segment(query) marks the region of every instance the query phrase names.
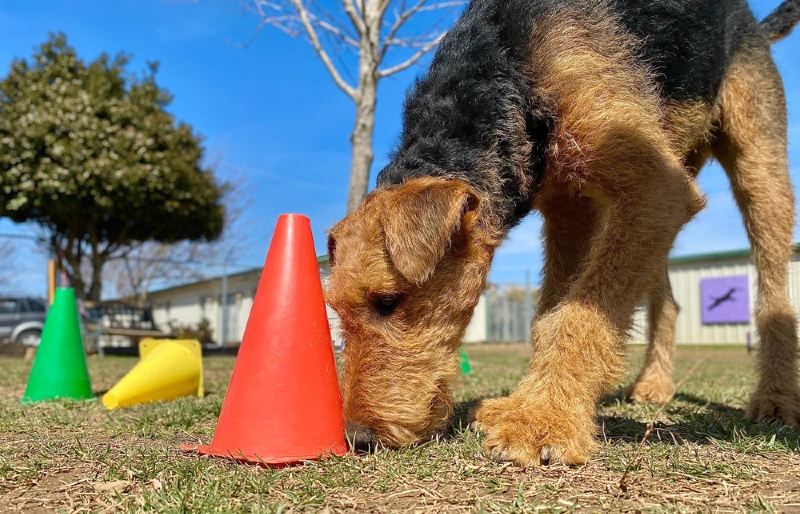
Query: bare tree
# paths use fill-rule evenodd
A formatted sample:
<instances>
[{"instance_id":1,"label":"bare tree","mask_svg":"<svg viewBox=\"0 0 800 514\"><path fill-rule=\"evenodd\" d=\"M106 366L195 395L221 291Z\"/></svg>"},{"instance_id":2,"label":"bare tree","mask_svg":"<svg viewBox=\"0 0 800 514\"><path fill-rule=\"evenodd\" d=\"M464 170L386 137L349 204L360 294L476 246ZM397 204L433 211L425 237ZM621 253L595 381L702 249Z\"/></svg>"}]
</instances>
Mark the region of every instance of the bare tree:
<instances>
[{"instance_id":1,"label":"bare tree","mask_svg":"<svg viewBox=\"0 0 800 514\"><path fill-rule=\"evenodd\" d=\"M140 305L146 301L148 292L155 281L185 281L202 278L203 269L193 264L201 253L201 243L188 243L166 244L151 242L145 242L131 248L124 254L109 262L104 270L106 277L105 281L112 286L116 295Z\"/></svg>"},{"instance_id":2,"label":"bare tree","mask_svg":"<svg viewBox=\"0 0 800 514\"><path fill-rule=\"evenodd\" d=\"M243 214L249 204L249 198L244 187L244 178L236 175L238 171L234 170L228 174L228 190L224 199L225 211L225 228L221 237L213 242L184 242L169 244L154 242L146 242L127 248L115 256L106 267L106 280L113 285L117 296L131 300L140 305L146 302L148 292L153 284L160 282L173 282L206 279L210 268L221 266L234 255L240 253L246 242ZM223 164L221 161L214 164L215 168Z\"/></svg>"},{"instance_id":3,"label":"bare tree","mask_svg":"<svg viewBox=\"0 0 800 514\"><path fill-rule=\"evenodd\" d=\"M406 0L337 0L339 13L329 12L318 0L248 0L262 20L257 33L269 25L293 37L305 36L336 84L355 104L355 124L350 139L352 147L352 158L347 213L353 212L366 196L370 170L373 160L373 137L378 84L380 80L411 67L440 42L446 32L445 26L450 24L456 12L467 0L415 0L409 5ZM358 58L350 60L350 67L343 52L350 52Z\"/></svg>"}]
</instances>

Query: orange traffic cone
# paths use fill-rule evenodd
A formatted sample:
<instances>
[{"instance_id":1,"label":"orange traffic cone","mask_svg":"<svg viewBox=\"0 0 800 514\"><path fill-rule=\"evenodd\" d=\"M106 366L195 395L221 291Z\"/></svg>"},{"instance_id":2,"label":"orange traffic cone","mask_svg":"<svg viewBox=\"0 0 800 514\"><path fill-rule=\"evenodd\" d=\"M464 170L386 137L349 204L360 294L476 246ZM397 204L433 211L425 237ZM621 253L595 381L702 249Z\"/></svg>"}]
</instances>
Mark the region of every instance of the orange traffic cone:
<instances>
[{"instance_id":1,"label":"orange traffic cone","mask_svg":"<svg viewBox=\"0 0 800 514\"><path fill-rule=\"evenodd\" d=\"M309 219L302 215L289 214L280 216L274 233L213 439L210 445L180 447L185 450L256 463L279 465L317 458L329 454L342 455L346 453L341 401L329 327Z\"/></svg>"}]
</instances>

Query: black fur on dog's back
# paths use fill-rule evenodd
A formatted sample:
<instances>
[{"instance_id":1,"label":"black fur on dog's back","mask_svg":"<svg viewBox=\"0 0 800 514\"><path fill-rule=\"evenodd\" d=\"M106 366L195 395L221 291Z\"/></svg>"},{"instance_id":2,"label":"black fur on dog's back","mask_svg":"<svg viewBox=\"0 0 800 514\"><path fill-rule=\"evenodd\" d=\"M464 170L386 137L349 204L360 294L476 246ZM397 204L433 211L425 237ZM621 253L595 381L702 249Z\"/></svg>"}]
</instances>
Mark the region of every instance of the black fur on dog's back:
<instances>
[{"instance_id":1,"label":"black fur on dog's back","mask_svg":"<svg viewBox=\"0 0 800 514\"><path fill-rule=\"evenodd\" d=\"M530 211L530 194L543 165L545 144L552 118L545 107L536 104L530 93L536 88L524 71L531 25L537 17L530 11L536 3L522 0L477 0L472 2L439 46L426 76L416 82L405 103L402 134L399 147L392 155L392 162L378 175L378 186L398 184L409 178L424 176L436 176L463 180L496 198L504 199L498 210L505 223L513 224ZM533 149L525 150L527 163L524 170L515 169L510 158L526 142L533 144ZM501 163L494 176L486 176L484 163L491 155ZM519 127L519 117L525 121L524 127ZM520 187L521 182L531 183L529 187Z\"/></svg>"},{"instance_id":2,"label":"black fur on dog's back","mask_svg":"<svg viewBox=\"0 0 800 514\"><path fill-rule=\"evenodd\" d=\"M756 21L744 0L683 0L679 1L663 0L652 1L630 0L618 0L612 3L614 11L619 14L625 28L642 42L642 58L651 68L665 98L678 101L689 100L714 101L732 57L744 41L757 33Z\"/></svg>"},{"instance_id":3,"label":"black fur on dog's back","mask_svg":"<svg viewBox=\"0 0 800 514\"><path fill-rule=\"evenodd\" d=\"M551 106L538 95L535 70L529 70L531 38L535 24L550 14L561 12L584 13L600 7L607 10L640 47L636 58L650 71L664 100L678 102L695 101L713 105L733 55L744 44L768 44L765 29L784 26L791 15L781 14L782 24L774 20L761 28L744 0L473 0L439 46L427 74L415 83L405 102L402 135L389 165L378 174L377 187L390 187L413 177L430 176L463 180L497 204L491 207L498 224L507 231L528 213L544 168L548 137L555 121ZM784 5L793 6L798 0L788 0Z\"/></svg>"}]
</instances>

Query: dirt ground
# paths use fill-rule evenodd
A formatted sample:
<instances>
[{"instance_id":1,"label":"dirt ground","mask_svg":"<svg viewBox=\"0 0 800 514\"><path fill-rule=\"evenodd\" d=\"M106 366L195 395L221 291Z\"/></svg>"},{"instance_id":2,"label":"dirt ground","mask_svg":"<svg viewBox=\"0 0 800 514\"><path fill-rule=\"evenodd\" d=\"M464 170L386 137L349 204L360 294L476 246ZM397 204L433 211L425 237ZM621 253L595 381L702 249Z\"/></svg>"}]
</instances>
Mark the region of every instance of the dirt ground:
<instances>
[{"instance_id":1,"label":"dirt ground","mask_svg":"<svg viewBox=\"0 0 800 514\"><path fill-rule=\"evenodd\" d=\"M480 436L462 427L443 439L412 448L329 460L276 470L181 454L178 444L210 441L234 362L229 356L205 359L206 398L183 398L107 412L99 402L59 402L25 405L19 403L31 365L18 358L0 357L0 512L141 512L289 512L293 511L360 512L800 512L800 431L774 424L752 424L744 418L742 409L753 384L753 355L738 347L678 347L676 359L676 380L696 366L671 404L660 414L657 407L625 404L618 393L603 400L598 412L601 452L587 465L573 469L558 465L529 470L489 461L482 450ZM455 389L461 417L482 398L508 393L525 371L529 347L521 345L467 346L473 372L458 379ZM135 364L135 358L89 357L89 368L96 393L106 391ZM631 347L629 361L632 375L641 360L642 347ZM650 423L655 428L644 446L639 443Z\"/></svg>"}]
</instances>

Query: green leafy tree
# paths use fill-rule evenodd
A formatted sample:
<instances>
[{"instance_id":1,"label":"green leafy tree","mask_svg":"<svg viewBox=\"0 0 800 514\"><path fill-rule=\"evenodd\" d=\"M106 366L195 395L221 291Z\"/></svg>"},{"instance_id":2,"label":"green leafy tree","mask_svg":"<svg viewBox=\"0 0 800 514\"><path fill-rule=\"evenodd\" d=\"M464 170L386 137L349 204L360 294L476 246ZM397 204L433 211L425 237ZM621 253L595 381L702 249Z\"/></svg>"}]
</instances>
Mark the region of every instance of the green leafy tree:
<instances>
[{"instance_id":1,"label":"green leafy tree","mask_svg":"<svg viewBox=\"0 0 800 514\"><path fill-rule=\"evenodd\" d=\"M220 236L225 216L222 199L227 186L216 181L211 170L202 166L203 149L201 138L166 111L173 97L156 83L157 63L149 64L146 72L137 75L125 71L131 57L121 54L113 58L104 54L89 64L79 58L62 33L54 35L36 50L31 60L15 60L7 77L0 84L0 215L18 222L34 222L46 228L51 249L62 254L70 270L77 295L90 300L100 299L104 264L143 242L212 241Z\"/></svg>"}]
</instances>

